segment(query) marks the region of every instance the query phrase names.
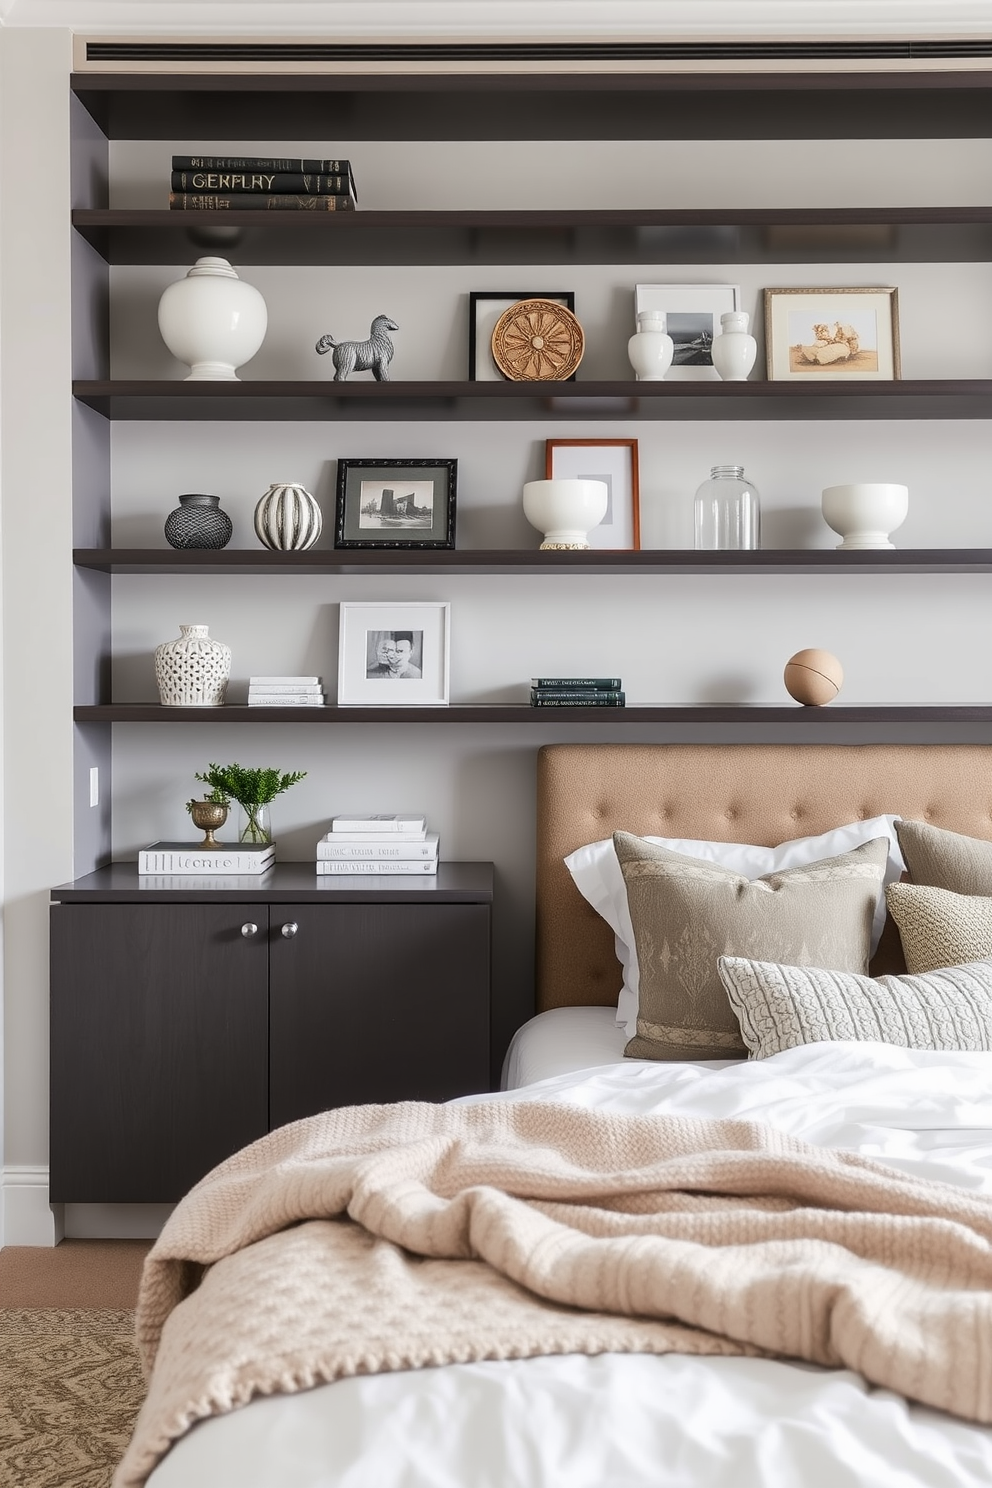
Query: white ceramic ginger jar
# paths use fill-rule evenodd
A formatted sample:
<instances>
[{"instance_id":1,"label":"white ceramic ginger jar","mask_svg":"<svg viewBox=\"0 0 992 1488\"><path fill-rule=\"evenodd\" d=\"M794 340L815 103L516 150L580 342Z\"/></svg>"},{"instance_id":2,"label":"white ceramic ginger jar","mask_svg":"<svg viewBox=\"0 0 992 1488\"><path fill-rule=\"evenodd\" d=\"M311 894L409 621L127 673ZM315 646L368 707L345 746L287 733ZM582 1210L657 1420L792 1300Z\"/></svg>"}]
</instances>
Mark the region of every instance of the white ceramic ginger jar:
<instances>
[{"instance_id":1,"label":"white ceramic ginger jar","mask_svg":"<svg viewBox=\"0 0 992 1488\"><path fill-rule=\"evenodd\" d=\"M580 479L546 479L525 483L523 490L523 511L530 524L545 535L540 549L584 549L589 547L588 532L603 520L608 506L608 487L604 481Z\"/></svg>"},{"instance_id":2,"label":"white ceramic ginger jar","mask_svg":"<svg viewBox=\"0 0 992 1488\"><path fill-rule=\"evenodd\" d=\"M721 379L727 381L745 381L755 362L757 347L755 337L748 332L749 314L743 311L734 311L721 314L721 332L713 338L711 353L713 365Z\"/></svg>"},{"instance_id":3,"label":"white ceramic ginger jar","mask_svg":"<svg viewBox=\"0 0 992 1488\"><path fill-rule=\"evenodd\" d=\"M315 543L322 529L322 515L316 499L298 482L272 484L255 507L254 528L259 540L269 549L285 551L308 549Z\"/></svg>"},{"instance_id":4,"label":"white ceramic ginger jar","mask_svg":"<svg viewBox=\"0 0 992 1488\"><path fill-rule=\"evenodd\" d=\"M235 368L247 363L260 349L268 326L265 301L258 290L241 279L231 264L221 257L201 257L182 279L166 288L158 305L158 322L163 341L175 357L192 368L185 380L239 380Z\"/></svg>"},{"instance_id":5,"label":"white ceramic ginger jar","mask_svg":"<svg viewBox=\"0 0 992 1488\"><path fill-rule=\"evenodd\" d=\"M637 313L637 332L628 340L628 357L636 375L636 380L662 380L673 362L674 344L667 330L667 319L664 311L644 310Z\"/></svg>"},{"instance_id":6,"label":"white ceramic ginger jar","mask_svg":"<svg viewBox=\"0 0 992 1488\"><path fill-rule=\"evenodd\" d=\"M231 668L232 651L226 644L210 638L208 626L200 624L181 624L179 638L161 644L155 651L155 673L162 705L168 707L215 707L224 705Z\"/></svg>"}]
</instances>

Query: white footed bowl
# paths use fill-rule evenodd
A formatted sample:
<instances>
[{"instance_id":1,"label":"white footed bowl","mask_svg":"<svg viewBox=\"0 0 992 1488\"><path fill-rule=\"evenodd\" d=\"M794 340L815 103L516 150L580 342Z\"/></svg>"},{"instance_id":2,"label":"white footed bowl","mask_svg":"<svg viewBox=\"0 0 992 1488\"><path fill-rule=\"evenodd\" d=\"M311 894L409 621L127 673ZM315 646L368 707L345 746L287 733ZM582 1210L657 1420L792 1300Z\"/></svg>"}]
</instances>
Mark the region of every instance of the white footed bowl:
<instances>
[{"instance_id":1,"label":"white footed bowl","mask_svg":"<svg viewBox=\"0 0 992 1488\"><path fill-rule=\"evenodd\" d=\"M854 483L826 488L822 491L821 504L823 517L827 523L844 540L836 546L840 549L894 548L888 535L901 526L908 514L908 489L905 485L885 483Z\"/></svg>"},{"instance_id":2,"label":"white footed bowl","mask_svg":"<svg viewBox=\"0 0 992 1488\"><path fill-rule=\"evenodd\" d=\"M525 483L523 490L523 509L528 521L545 536L540 548L589 548L588 532L603 520L608 507L608 487L604 481L580 479L546 479Z\"/></svg>"}]
</instances>

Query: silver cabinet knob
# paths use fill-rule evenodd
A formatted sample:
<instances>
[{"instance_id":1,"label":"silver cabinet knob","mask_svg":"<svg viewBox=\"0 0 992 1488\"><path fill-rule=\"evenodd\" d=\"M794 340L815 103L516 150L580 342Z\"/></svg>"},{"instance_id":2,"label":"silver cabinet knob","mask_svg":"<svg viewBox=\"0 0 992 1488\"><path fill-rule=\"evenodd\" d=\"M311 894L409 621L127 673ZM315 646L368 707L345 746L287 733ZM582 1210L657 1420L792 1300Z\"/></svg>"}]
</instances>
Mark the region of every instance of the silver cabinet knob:
<instances>
[{"instance_id":1,"label":"silver cabinet knob","mask_svg":"<svg viewBox=\"0 0 992 1488\"><path fill-rule=\"evenodd\" d=\"M251 938L257 934L258 930L258 926L254 923L250 922L245 922L241 928L241 935L246 939Z\"/></svg>"},{"instance_id":2,"label":"silver cabinet knob","mask_svg":"<svg viewBox=\"0 0 992 1488\"><path fill-rule=\"evenodd\" d=\"M287 922L282 925L281 929L281 933L284 938L291 938L297 934L299 925L295 922Z\"/></svg>"}]
</instances>

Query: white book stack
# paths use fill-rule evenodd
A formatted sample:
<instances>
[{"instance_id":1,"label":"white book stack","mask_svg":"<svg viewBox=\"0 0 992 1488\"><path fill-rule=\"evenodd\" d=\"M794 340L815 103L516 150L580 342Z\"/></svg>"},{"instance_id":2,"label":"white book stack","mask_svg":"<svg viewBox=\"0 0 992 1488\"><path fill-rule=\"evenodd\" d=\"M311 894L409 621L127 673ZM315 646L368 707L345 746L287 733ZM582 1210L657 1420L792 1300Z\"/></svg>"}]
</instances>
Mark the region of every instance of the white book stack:
<instances>
[{"instance_id":1,"label":"white book stack","mask_svg":"<svg viewBox=\"0 0 992 1488\"><path fill-rule=\"evenodd\" d=\"M248 703L250 707L325 706L325 695L320 676L288 676L252 676L249 680Z\"/></svg>"},{"instance_id":2,"label":"white book stack","mask_svg":"<svg viewBox=\"0 0 992 1488\"><path fill-rule=\"evenodd\" d=\"M379 814L366 816L332 818L332 829L316 845L316 871L319 876L436 875L438 870L439 833L428 831L424 816Z\"/></svg>"}]
</instances>

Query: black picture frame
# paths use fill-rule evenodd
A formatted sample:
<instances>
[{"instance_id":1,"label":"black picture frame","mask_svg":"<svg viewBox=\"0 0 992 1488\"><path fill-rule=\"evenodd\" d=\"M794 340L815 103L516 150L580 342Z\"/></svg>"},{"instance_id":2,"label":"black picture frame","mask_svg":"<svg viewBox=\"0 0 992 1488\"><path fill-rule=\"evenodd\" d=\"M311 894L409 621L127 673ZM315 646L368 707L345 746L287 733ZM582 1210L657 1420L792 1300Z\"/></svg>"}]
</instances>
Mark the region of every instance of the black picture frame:
<instances>
[{"instance_id":1,"label":"black picture frame","mask_svg":"<svg viewBox=\"0 0 992 1488\"><path fill-rule=\"evenodd\" d=\"M335 549L454 549L455 541L457 459L338 459L334 543Z\"/></svg>"},{"instance_id":2,"label":"black picture frame","mask_svg":"<svg viewBox=\"0 0 992 1488\"><path fill-rule=\"evenodd\" d=\"M496 308L497 316L514 304L526 299L541 298L559 303L575 314L575 295L573 291L560 291L531 290L518 292L500 291L469 291L469 330L468 381L489 380L503 382L507 380L499 370L492 358L490 338L480 334L479 325L481 317ZM480 359L483 355L488 358L484 367L480 367ZM575 381L574 372L567 380Z\"/></svg>"}]
</instances>

